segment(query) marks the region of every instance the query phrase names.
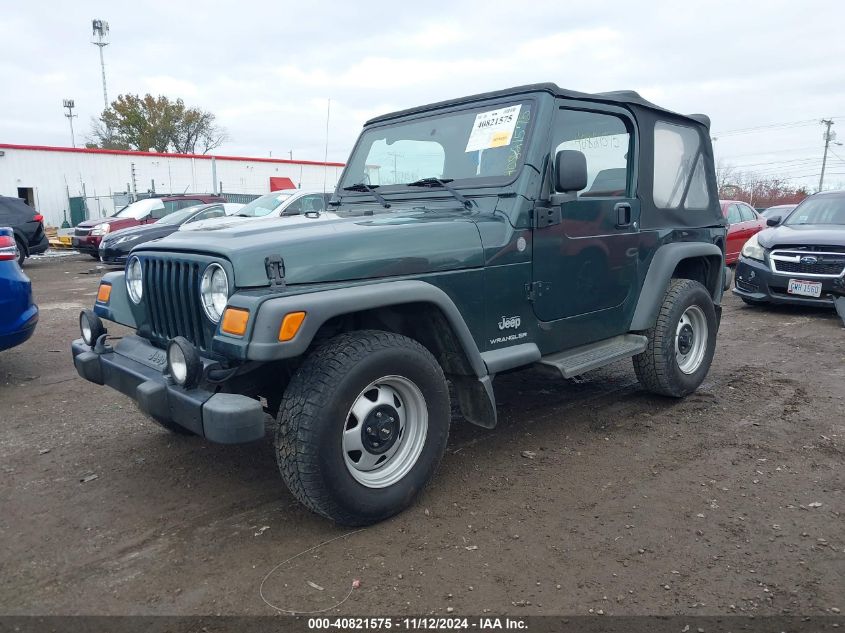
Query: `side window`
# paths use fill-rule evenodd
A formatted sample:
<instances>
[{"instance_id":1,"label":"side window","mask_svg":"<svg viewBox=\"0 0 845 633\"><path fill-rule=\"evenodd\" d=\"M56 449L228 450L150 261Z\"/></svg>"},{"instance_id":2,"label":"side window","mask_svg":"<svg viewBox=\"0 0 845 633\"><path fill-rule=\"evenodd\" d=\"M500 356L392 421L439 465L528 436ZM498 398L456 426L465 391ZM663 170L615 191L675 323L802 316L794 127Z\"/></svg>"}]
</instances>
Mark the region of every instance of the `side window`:
<instances>
[{"instance_id":1,"label":"side window","mask_svg":"<svg viewBox=\"0 0 845 633\"><path fill-rule=\"evenodd\" d=\"M160 219L171 213L177 209L175 202L165 202L162 206L158 206L151 209L150 214L151 219Z\"/></svg>"},{"instance_id":2,"label":"side window","mask_svg":"<svg viewBox=\"0 0 845 633\"><path fill-rule=\"evenodd\" d=\"M304 213L321 212L325 210L323 198L322 194L315 195L311 195L305 196L302 200L302 212Z\"/></svg>"},{"instance_id":3,"label":"side window","mask_svg":"<svg viewBox=\"0 0 845 633\"><path fill-rule=\"evenodd\" d=\"M702 198L709 204L704 165L698 154L700 147L700 138L697 130L691 127L659 121L654 126L654 159L653 198L655 205L659 208L671 209L680 207L689 182L689 192L684 208L701 208Z\"/></svg>"},{"instance_id":4,"label":"side window","mask_svg":"<svg viewBox=\"0 0 845 633\"><path fill-rule=\"evenodd\" d=\"M587 187L579 193L579 197L626 197L628 193L628 177L630 162L629 158L631 137L623 119L614 115L592 112L561 109L559 113L554 132L553 147L553 155L562 150L576 150L585 155L587 167Z\"/></svg>"},{"instance_id":5,"label":"side window","mask_svg":"<svg viewBox=\"0 0 845 633\"><path fill-rule=\"evenodd\" d=\"M757 216L755 212L752 208L747 205L743 204L744 205L739 205L743 221L753 221L757 220Z\"/></svg>"},{"instance_id":6,"label":"side window","mask_svg":"<svg viewBox=\"0 0 845 633\"><path fill-rule=\"evenodd\" d=\"M739 223L743 221L741 213L738 204L730 204L728 208L727 220L731 224L735 224Z\"/></svg>"},{"instance_id":7,"label":"side window","mask_svg":"<svg viewBox=\"0 0 845 633\"><path fill-rule=\"evenodd\" d=\"M709 193L707 185L703 156L699 155L695 170L693 174L692 178L684 205L685 209L707 209L709 205Z\"/></svg>"},{"instance_id":8,"label":"side window","mask_svg":"<svg viewBox=\"0 0 845 633\"><path fill-rule=\"evenodd\" d=\"M300 215L303 211L303 202L304 196L294 201L285 208L282 213L283 216L294 215Z\"/></svg>"},{"instance_id":9,"label":"side window","mask_svg":"<svg viewBox=\"0 0 845 633\"><path fill-rule=\"evenodd\" d=\"M213 207L195 216L191 221L191 222L221 217L226 216L222 207Z\"/></svg>"},{"instance_id":10,"label":"side window","mask_svg":"<svg viewBox=\"0 0 845 633\"><path fill-rule=\"evenodd\" d=\"M164 202L164 209L163 214L167 215L173 212L182 208L181 201L176 200L174 201L170 201Z\"/></svg>"}]
</instances>

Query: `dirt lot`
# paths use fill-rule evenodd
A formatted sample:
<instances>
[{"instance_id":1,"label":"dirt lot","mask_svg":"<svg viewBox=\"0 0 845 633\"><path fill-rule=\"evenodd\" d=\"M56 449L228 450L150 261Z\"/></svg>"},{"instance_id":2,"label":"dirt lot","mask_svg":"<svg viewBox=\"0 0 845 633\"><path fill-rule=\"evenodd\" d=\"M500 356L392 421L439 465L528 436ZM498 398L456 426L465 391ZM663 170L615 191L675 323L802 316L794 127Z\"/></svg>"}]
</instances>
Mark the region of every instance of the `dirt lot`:
<instances>
[{"instance_id":1,"label":"dirt lot","mask_svg":"<svg viewBox=\"0 0 845 633\"><path fill-rule=\"evenodd\" d=\"M300 507L280 482L269 441L232 448L168 434L144 418L129 399L76 377L69 351L79 309L91 305L100 275L88 273L92 259L75 256L28 262L42 316L34 339L0 355L0 612L8 614L274 614L258 592L264 578L278 564L322 542L341 537L278 568L264 583L263 596L280 608L309 612L326 608L345 598L355 577L362 583L334 613L367 615L447 613L546 614L823 614L845 610L845 331L834 312L751 308L727 297L714 367L700 392L682 401L663 400L640 391L627 361L575 381L556 380L534 370L496 378L501 423L493 432L460 423L454 427L447 455L433 484L412 508L396 518L351 535Z\"/></svg>"}]
</instances>

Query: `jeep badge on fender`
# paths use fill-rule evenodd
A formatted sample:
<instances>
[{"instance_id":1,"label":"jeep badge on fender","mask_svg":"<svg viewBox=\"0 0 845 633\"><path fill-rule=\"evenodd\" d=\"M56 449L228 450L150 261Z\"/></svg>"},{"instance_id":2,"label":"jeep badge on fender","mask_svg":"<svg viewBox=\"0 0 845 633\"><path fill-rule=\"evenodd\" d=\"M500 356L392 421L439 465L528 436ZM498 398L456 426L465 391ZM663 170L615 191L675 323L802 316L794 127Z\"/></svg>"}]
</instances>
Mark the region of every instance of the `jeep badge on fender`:
<instances>
[{"instance_id":1,"label":"jeep badge on fender","mask_svg":"<svg viewBox=\"0 0 845 633\"><path fill-rule=\"evenodd\" d=\"M254 442L272 428L280 474L292 493L310 509L341 524L365 525L401 512L433 477L448 444L452 393L467 421L490 429L497 424L494 378L499 373L543 363L568 378L629 357L643 388L668 397L683 397L698 389L713 359L725 281L724 250L726 230L717 195L708 117L666 111L632 92L585 94L539 83L417 107L369 120L355 145L330 204L332 212L298 221L280 218L173 235L134 247L123 271L106 274L95 306L80 315L82 337L71 344L75 366L83 378L122 391L164 429L223 443ZM136 331L119 339L109 339L105 322L116 322ZM389 146L402 147L399 164Z\"/></svg>"}]
</instances>

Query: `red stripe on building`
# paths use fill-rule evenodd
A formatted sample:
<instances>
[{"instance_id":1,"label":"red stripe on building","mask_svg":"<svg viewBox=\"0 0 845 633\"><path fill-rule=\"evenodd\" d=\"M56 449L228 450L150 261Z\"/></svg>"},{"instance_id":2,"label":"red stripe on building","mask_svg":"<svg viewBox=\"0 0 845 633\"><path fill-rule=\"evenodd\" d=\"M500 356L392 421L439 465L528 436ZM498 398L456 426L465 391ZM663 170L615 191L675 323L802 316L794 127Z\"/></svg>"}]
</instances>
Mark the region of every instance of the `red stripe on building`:
<instances>
[{"instance_id":1,"label":"red stripe on building","mask_svg":"<svg viewBox=\"0 0 845 633\"><path fill-rule=\"evenodd\" d=\"M180 159L209 159L214 158L218 160L258 162L317 166L344 167L346 163L299 160L215 155L180 154L173 153L91 148L80 148L11 144L0 143L0 149L9 149L94 154L155 157L160 157Z\"/></svg>"}]
</instances>

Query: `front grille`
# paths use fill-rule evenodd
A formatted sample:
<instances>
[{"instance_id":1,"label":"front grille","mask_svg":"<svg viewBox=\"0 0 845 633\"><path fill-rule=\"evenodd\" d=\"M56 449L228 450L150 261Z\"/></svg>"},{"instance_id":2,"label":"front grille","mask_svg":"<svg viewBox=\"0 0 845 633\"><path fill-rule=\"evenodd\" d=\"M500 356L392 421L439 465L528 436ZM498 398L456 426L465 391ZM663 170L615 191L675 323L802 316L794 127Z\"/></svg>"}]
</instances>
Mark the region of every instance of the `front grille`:
<instances>
[{"instance_id":1,"label":"front grille","mask_svg":"<svg viewBox=\"0 0 845 633\"><path fill-rule=\"evenodd\" d=\"M201 275L204 268L199 262L173 259L159 259L142 257L144 295L151 326L151 336L154 341L163 344L176 336L182 336L202 350L209 350L213 335L210 324L204 314L200 302L199 288Z\"/></svg>"},{"instance_id":2,"label":"front grille","mask_svg":"<svg viewBox=\"0 0 845 633\"><path fill-rule=\"evenodd\" d=\"M91 230L90 228L79 228L77 227L74 232L75 237L76 236L86 236L90 234Z\"/></svg>"},{"instance_id":3,"label":"front grille","mask_svg":"<svg viewBox=\"0 0 845 633\"><path fill-rule=\"evenodd\" d=\"M787 251L781 250L773 252L770 256L773 271L777 273L795 274L808 276L835 277L842 275L845 270L845 255L835 252L803 251Z\"/></svg>"}]
</instances>

